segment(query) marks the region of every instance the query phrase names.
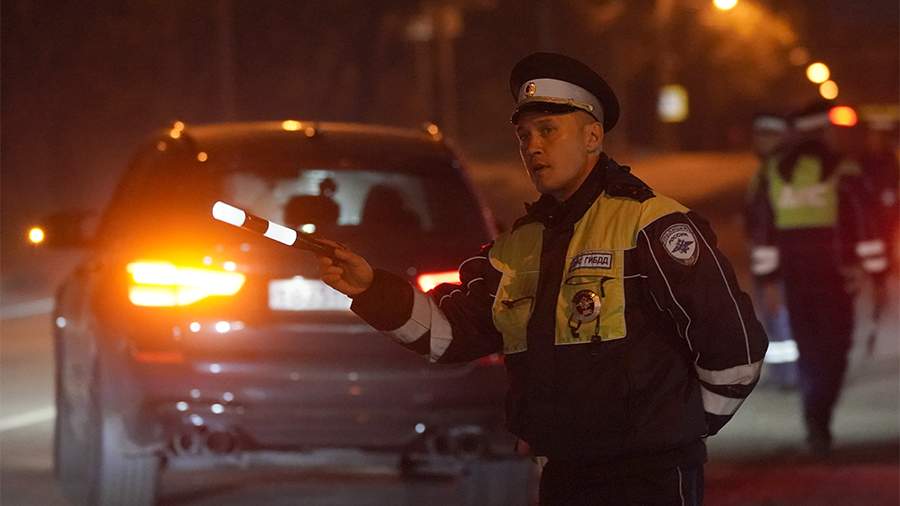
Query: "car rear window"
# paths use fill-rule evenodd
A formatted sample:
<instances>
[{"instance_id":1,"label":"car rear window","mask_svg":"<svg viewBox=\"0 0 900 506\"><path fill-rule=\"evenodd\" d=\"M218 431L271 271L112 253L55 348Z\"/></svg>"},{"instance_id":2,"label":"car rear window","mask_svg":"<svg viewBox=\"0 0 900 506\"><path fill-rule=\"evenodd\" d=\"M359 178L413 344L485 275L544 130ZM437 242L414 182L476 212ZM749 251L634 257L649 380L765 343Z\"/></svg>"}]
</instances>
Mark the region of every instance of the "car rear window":
<instances>
[{"instance_id":1,"label":"car rear window","mask_svg":"<svg viewBox=\"0 0 900 506\"><path fill-rule=\"evenodd\" d=\"M394 249L433 249L441 247L470 253L489 238L480 206L452 159L432 156L406 159L402 162L382 165L375 156L369 164L362 158L350 163L336 155L332 161L318 153L312 165L300 152L288 150L274 157L271 151L232 149L224 157L213 151L205 155L208 161L200 162L195 153L160 152L152 149L134 164L120 186L107 212L102 234L126 238L130 235L177 229L183 234L213 230L221 231L211 219L210 209L215 201L222 200L279 223L357 246L383 244L388 237ZM234 234L228 236L238 240L246 236Z\"/></svg>"}]
</instances>

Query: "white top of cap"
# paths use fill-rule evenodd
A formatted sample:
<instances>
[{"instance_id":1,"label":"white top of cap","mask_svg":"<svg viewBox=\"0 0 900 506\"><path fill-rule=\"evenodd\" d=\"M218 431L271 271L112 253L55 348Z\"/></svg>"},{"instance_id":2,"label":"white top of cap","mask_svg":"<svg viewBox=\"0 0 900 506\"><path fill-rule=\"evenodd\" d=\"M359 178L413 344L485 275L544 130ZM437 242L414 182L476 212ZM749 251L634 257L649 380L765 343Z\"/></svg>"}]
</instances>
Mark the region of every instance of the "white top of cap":
<instances>
[{"instance_id":1,"label":"white top of cap","mask_svg":"<svg viewBox=\"0 0 900 506\"><path fill-rule=\"evenodd\" d=\"M529 103L538 102L567 105L587 111L596 117L602 110L599 100L587 90L570 82L548 78L540 78L525 82L519 89L517 101L517 108Z\"/></svg>"}]
</instances>

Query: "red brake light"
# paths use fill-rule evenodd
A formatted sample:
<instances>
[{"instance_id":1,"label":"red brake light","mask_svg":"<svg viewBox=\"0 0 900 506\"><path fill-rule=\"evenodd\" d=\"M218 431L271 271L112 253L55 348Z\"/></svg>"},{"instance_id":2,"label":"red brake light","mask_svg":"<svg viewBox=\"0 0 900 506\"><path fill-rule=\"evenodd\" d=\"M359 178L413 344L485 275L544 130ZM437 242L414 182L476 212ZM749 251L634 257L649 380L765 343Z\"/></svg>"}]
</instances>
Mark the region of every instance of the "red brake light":
<instances>
[{"instance_id":1,"label":"red brake light","mask_svg":"<svg viewBox=\"0 0 900 506\"><path fill-rule=\"evenodd\" d=\"M417 283L419 287L423 292L427 292L442 283L452 283L459 284L461 283L458 271L454 270L455 271L449 271L433 273L428 273L422 274L417 277Z\"/></svg>"},{"instance_id":2,"label":"red brake light","mask_svg":"<svg viewBox=\"0 0 900 506\"><path fill-rule=\"evenodd\" d=\"M504 355L497 353L498 354L493 354L482 357L476 360L476 366L493 366L502 365L505 363L504 359Z\"/></svg>"},{"instance_id":3,"label":"red brake light","mask_svg":"<svg viewBox=\"0 0 900 506\"><path fill-rule=\"evenodd\" d=\"M846 106L837 106L829 109L829 119L832 124L837 126L852 127L856 125L858 121L857 114L853 108Z\"/></svg>"}]
</instances>

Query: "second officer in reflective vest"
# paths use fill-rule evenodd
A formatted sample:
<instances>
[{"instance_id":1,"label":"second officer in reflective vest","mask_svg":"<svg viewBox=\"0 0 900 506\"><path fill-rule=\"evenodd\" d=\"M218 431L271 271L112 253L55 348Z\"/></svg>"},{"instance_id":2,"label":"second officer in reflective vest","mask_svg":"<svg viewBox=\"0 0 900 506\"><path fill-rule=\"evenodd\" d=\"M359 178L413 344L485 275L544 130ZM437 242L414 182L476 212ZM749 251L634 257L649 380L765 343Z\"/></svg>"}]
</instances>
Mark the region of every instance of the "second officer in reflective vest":
<instances>
[{"instance_id":1,"label":"second officer in reflective vest","mask_svg":"<svg viewBox=\"0 0 900 506\"><path fill-rule=\"evenodd\" d=\"M353 311L403 345L440 364L467 361L503 351L510 382L507 406L507 426L539 456L546 457L540 492L542 505L649 504L701 504L706 437L721 430L756 384L767 342L747 295L740 290L731 267L716 246L716 238L705 220L675 201L658 194L603 152L603 136L615 125L619 112L617 98L603 79L583 63L559 54L536 53L517 63L509 82L516 103L512 119L526 171L542 196L510 230L460 266L461 285L444 284L426 293L416 290L405 277L371 268L364 259L345 249L337 249L338 264L321 257L322 280L353 298Z\"/></svg>"},{"instance_id":2,"label":"second officer in reflective vest","mask_svg":"<svg viewBox=\"0 0 900 506\"><path fill-rule=\"evenodd\" d=\"M769 217L758 221L754 236L759 239L751 255L753 273L764 281L782 279L792 332L799 351L798 370L809 449L815 455L826 456L832 445L831 420L846 369L854 322L852 290L860 270L878 276L887 266L884 244L876 235L864 201L868 196L860 178L859 166L830 147L827 141L830 104L817 103L793 115L792 119L795 141L781 155L771 159L760 180L753 200L757 215Z\"/></svg>"}]
</instances>

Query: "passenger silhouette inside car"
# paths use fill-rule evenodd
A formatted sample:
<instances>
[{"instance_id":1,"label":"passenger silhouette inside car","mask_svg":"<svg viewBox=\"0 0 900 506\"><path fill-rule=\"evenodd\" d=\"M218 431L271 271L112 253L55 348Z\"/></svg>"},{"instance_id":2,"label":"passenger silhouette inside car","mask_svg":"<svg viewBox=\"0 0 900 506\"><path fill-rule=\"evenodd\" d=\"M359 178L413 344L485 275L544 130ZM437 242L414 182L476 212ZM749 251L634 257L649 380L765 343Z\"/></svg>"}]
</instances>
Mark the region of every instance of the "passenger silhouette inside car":
<instances>
[{"instance_id":1,"label":"passenger silhouette inside car","mask_svg":"<svg viewBox=\"0 0 900 506\"><path fill-rule=\"evenodd\" d=\"M419 217L413 210L408 208L404 199L398 190L387 185L380 184L372 187L369 192L361 215L361 226L366 229L380 228L384 229L417 230L421 227Z\"/></svg>"},{"instance_id":2,"label":"passenger silhouette inside car","mask_svg":"<svg viewBox=\"0 0 900 506\"><path fill-rule=\"evenodd\" d=\"M291 198L285 206L284 217L286 224L291 227L297 229L307 224L315 225L315 232L326 234L336 226L340 215L340 207L332 197L337 190L337 183L332 178L324 178L319 185L319 195L298 195Z\"/></svg>"}]
</instances>

